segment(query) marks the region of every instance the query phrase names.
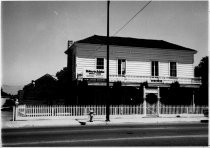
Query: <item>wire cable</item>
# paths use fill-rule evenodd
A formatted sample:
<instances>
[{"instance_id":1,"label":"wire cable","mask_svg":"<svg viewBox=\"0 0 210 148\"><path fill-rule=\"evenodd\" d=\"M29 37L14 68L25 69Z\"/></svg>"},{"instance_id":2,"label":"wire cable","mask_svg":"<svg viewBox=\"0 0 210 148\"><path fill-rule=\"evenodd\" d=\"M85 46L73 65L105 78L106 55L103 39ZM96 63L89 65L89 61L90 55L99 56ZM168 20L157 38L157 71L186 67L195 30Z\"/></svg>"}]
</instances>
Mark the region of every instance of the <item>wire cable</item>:
<instances>
[{"instance_id":1,"label":"wire cable","mask_svg":"<svg viewBox=\"0 0 210 148\"><path fill-rule=\"evenodd\" d=\"M148 6L151 1L152 3L152 0L150 1L141 8L131 19L127 22L119 29L112 35L110 36L113 37L114 36L127 26L134 18ZM103 45L101 45L95 49L95 51L99 50Z\"/></svg>"},{"instance_id":2,"label":"wire cable","mask_svg":"<svg viewBox=\"0 0 210 148\"><path fill-rule=\"evenodd\" d=\"M111 36L115 36L117 34L129 24L135 17L147 7L152 0L150 1L146 4L145 3L144 7L141 7L143 8L139 10L131 19L127 22L119 29Z\"/></svg>"}]
</instances>

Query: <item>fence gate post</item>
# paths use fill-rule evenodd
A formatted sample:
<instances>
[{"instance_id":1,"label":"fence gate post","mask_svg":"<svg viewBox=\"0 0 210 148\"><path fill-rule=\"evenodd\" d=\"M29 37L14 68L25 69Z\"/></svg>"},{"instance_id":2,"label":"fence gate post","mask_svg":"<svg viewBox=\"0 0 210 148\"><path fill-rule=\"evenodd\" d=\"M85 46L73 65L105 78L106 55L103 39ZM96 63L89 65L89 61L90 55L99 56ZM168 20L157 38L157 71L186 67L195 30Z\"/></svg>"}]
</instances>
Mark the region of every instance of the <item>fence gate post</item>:
<instances>
[{"instance_id":1,"label":"fence gate post","mask_svg":"<svg viewBox=\"0 0 210 148\"><path fill-rule=\"evenodd\" d=\"M17 120L18 114L18 105L16 105L15 108L15 122Z\"/></svg>"},{"instance_id":2,"label":"fence gate post","mask_svg":"<svg viewBox=\"0 0 210 148\"><path fill-rule=\"evenodd\" d=\"M145 90L145 86L143 86L143 116L146 116L146 97Z\"/></svg>"},{"instance_id":3,"label":"fence gate post","mask_svg":"<svg viewBox=\"0 0 210 148\"><path fill-rule=\"evenodd\" d=\"M157 116L159 116L160 112L160 90L158 85L158 92L157 99L158 97L157 106Z\"/></svg>"},{"instance_id":4,"label":"fence gate post","mask_svg":"<svg viewBox=\"0 0 210 148\"><path fill-rule=\"evenodd\" d=\"M13 106L13 121L15 121L15 106Z\"/></svg>"}]
</instances>

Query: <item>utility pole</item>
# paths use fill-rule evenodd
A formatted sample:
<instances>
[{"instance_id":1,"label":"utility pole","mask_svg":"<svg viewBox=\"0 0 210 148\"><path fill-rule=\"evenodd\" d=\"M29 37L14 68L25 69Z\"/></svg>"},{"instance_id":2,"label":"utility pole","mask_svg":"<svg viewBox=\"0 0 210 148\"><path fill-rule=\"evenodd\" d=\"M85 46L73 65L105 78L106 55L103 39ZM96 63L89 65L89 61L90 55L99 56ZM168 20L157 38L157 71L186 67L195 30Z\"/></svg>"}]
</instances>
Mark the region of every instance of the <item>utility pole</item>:
<instances>
[{"instance_id":1,"label":"utility pole","mask_svg":"<svg viewBox=\"0 0 210 148\"><path fill-rule=\"evenodd\" d=\"M106 80L107 84L107 92L106 107L106 121L110 121L109 115L110 113L109 111L110 107L109 100L110 102L109 96L110 98L109 89L109 9L110 1L108 0L107 3L107 80L106 78L107 82Z\"/></svg>"}]
</instances>

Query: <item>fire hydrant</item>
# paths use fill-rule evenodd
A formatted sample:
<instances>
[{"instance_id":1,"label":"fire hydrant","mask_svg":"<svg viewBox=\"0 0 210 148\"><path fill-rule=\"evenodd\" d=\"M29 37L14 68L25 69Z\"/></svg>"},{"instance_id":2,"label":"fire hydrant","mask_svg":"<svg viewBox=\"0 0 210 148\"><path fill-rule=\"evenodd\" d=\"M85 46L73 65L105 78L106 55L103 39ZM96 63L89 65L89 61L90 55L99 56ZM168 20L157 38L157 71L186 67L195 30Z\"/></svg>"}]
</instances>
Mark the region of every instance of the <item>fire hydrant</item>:
<instances>
[{"instance_id":1,"label":"fire hydrant","mask_svg":"<svg viewBox=\"0 0 210 148\"><path fill-rule=\"evenodd\" d=\"M89 122L93 122L93 118L94 112L93 110L90 110L89 114L90 118Z\"/></svg>"}]
</instances>

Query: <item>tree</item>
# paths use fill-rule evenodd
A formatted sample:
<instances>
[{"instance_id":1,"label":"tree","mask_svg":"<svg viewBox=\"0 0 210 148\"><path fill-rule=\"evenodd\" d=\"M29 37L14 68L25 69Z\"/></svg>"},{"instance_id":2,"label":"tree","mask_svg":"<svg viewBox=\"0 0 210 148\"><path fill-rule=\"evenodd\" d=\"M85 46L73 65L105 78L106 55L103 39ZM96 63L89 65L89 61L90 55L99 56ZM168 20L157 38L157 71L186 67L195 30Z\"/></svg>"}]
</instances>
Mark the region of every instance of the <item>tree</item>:
<instances>
[{"instance_id":1,"label":"tree","mask_svg":"<svg viewBox=\"0 0 210 148\"><path fill-rule=\"evenodd\" d=\"M11 95L3 91L2 87L1 90L1 96L4 97L11 97Z\"/></svg>"},{"instance_id":2,"label":"tree","mask_svg":"<svg viewBox=\"0 0 210 148\"><path fill-rule=\"evenodd\" d=\"M67 67L64 67L63 69L56 73L56 78L57 76L58 81L64 84L70 83L69 82L70 80L69 71Z\"/></svg>"},{"instance_id":3,"label":"tree","mask_svg":"<svg viewBox=\"0 0 210 148\"><path fill-rule=\"evenodd\" d=\"M158 99L156 94L151 93L146 95L146 100L149 104L153 104L157 102Z\"/></svg>"},{"instance_id":4,"label":"tree","mask_svg":"<svg viewBox=\"0 0 210 148\"><path fill-rule=\"evenodd\" d=\"M202 78L201 82L202 80L202 85L204 85L208 86L208 56L204 57L203 57L200 62L198 66L196 66L194 70L195 73L195 77L201 77Z\"/></svg>"},{"instance_id":5,"label":"tree","mask_svg":"<svg viewBox=\"0 0 210 148\"><path fill-rule=\"evenodd\" d=\"M172 82L169 88L162 88L160 89L161 103L169 105L190 105L192 98L192 90L191 88L181 87L179 83L180 82L174 82L173 84Z\"/></svg>"},{"instance_id":6,"label":"tree","mask_svg":"<svg viewBox=\"0 0 210 148\"><path fill-rule=\"evenodd\" d=\"M196 66L194 70L195 74L195 77L201 77L201 83L202 83L199 89L196 93L196 95L195 100L196 104L208 105L208 56L204 57L203 57L200 62L198 66Z\"/></svg>"},{"instance_id":7,"label":"tree","mask_svg":"<svg viewBox=\"0 0 210 148\"><path fill-rule=\"evenodd\" d=\"M77 98L76 99L77 93L77 81L72 81L70 76L70 72L67 67L64 67L64 68L56 73L56 76L58 80L58 93L64 100L65 98L65 104L70 104L75 103Z\"/></svg>"}]
</instances>

